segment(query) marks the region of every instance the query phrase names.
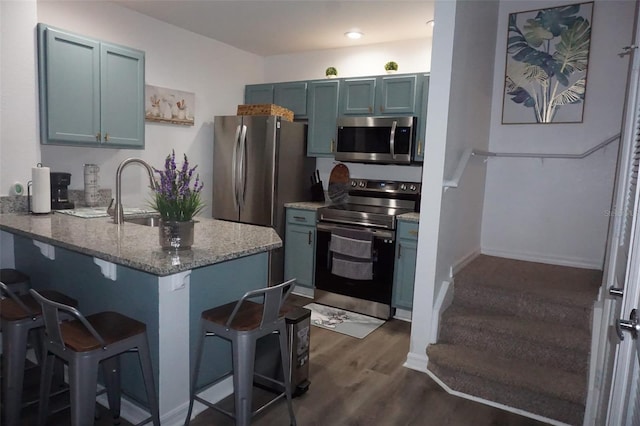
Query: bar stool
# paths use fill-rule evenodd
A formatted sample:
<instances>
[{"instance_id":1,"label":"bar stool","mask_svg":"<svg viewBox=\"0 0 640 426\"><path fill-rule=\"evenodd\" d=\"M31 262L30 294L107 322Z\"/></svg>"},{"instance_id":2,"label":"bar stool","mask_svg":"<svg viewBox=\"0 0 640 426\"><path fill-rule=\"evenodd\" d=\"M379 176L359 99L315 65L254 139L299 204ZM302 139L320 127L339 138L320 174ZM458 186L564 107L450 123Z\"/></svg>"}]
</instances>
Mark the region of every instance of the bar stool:
<instances>
[{"instance_id":1,"label":"bar stool","mask_svg":"<svg viewBox=\"0 0 640 426\"><path fill-rule=\"evenodd\" d=\"M184 426L189 425L194 399L234 419L236 425L245 426L249 425L252 417L280 399L286 396L291 425L295 426L296 422L292 404L287 337L284 315L280 311L283 303L295 286L295 278L278 285L246 292L240 300L201 312L201 332L198 343L195 363L192 376L190 402ZM232 342L232 350L233 370L212 383L215 384L233 374L234 394L234 413L225 410L197 396L197 381L206 336L217 336ZM278 333L284 380L281 382L254 372L256 340L273 333ZM252 391L254 375L283 387L283 392L252 413ZM263 296L263 303L258 303L246 300Z\"/></svg>"},{"instance_id":2,"label":"bar stool","mask_svg":"<svg viewBox=\"0 0 640 426\"><path fill-rule=\"evenodd\" d=\"M0 302L0 318L2 326L2 342L3 352L2 375L2 389L4 412L4 424L11 426L19 424L22 405L22 398L24 382L25 363L28 347L27 342L30 337L30 331L44 327L41 306L30 294L19 296L8 286L4 282L0 282L0 292L8 296ZM51 299L70 305L77 305L77 301L61 293L46 290L41 292ZM39 361L41 356L42 336L35 336L31 333L32 346Z\"/></svg>"},{"instance_id":3,"label":"bar stool","mask_svg":"<svg viewBox=\"0 0 640 426\"><path fill-rule=\"evenodd\" d=\"M94 423L98 367L102 366L109 407L114 420L118 420L120 416L120 368L119 355L129 352L138 352L151 415L138 425L153 422L154 426L160 426L158 403L145 324L116 312L101 312L84 317L75 307L50 300L32 289L31 294L41 304L45 328L45 333L38 419L38 425L44 425L48 412L49 391L52 377L53 363L56 356L68 363L72 426L86 426ZM76 319L71 321L60 322L61 314L68 314Z\"/></svg>"},{"instance_id":4,"label":"bar stool","mask_svg":"<svg viewBox=\"0 0 640 426\"><path fill-rule=\"evenodd\" d=\"M8 268L4 268L0 270L0 282L4 283L14 294L19 295L28 295L30 287L30 277L18 270Z\"/></svg>"}]
</instances>

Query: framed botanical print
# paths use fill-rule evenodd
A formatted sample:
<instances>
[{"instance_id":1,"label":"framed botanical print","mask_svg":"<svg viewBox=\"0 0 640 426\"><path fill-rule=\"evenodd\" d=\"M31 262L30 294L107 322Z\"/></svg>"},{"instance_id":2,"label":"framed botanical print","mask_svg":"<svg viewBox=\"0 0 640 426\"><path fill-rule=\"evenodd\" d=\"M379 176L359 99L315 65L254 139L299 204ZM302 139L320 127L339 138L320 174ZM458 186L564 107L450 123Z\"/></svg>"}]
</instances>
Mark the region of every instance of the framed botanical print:
<instances>
[{"instance_id":1,"label":"framed botanical print","mask_svg":"<svg viewBox=\"0 0 640 426\"><path fill-rule=\"evenodd\" d=\"M513 13L509 14L506 56L502 124L527 124L578 123L582 122L586 89L592 25L593 1L550 8Z\"/></svg>"}]
</instances>

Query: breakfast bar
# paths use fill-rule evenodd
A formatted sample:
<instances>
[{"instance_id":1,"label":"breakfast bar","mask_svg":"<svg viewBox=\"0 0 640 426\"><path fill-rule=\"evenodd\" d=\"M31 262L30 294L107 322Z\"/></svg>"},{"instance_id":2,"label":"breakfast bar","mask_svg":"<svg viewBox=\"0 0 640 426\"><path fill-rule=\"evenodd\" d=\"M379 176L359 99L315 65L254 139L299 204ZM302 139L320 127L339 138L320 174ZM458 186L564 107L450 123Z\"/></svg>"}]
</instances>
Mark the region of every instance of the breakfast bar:
<instances>
[{"instance_id":1,"label":"breakfast bar","mask_svg":"<svg viewBox=\"0 0 640 426\"><path fill-rule=\"evenodd\" d=\"M281 247L283 243L274 230L270 228L198 217L195 226L195 240L191 249L182 251L163 251L159 246L158 228L130 223L115 225L110 218L86 219L56 213L42 216L23 214L0 214L0 232L4 248L13 247L16 268L29 274L34 289L46 288L58 290L78 300L80 311L86 315L111 309L146 323L156 380L162 424L180 424L184 419L189 398L190 362L193 358L201 311L239 299L246 291L266 286L268 282L269 251ZM123 392L126 396L122 416L134 423L146 417L146 397L136 356L124 357L122 364ZM231 349L222 341L208 343L206 368L201 370L201 385L231 370ZM224 381L207 391L212 398L221 398L232 391L231 381Z\"/></svg>"}]
</instances>

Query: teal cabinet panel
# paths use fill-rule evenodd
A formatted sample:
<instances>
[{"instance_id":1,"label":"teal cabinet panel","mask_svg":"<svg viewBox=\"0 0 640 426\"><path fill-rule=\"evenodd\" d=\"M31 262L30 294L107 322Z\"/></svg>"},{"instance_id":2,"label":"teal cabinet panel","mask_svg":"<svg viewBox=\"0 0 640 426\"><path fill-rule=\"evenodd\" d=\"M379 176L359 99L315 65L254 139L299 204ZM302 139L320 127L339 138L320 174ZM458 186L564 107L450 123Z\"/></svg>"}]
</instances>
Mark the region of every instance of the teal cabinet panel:
<instances>
[{"instance_id":1,"label":"teal cabinet panel","mask_svg":"<svg viewBox=\"0 0 640 426\"><path fill-rule=\"evenodd\" d=\"M144 52L87 38L39 23L38 28L38 57L41 134L41 143L107 147L144 148Z\"/></svg>"},{"instance_id":2,"label":"teal cabinet panel","mask_svg":"<svg viewBox=\"0 0 640 426\"><path fill-rule=\"evenodd\" d=\"M101 130L105 144L136 147L144 146L144 83L144 56L142 52L104 43L101 47L101 62L103 70L101 81L101 108L103 116Z\"/></svg>"},{"instance_id":3,"label":"teal cabinet panel","mask_svg":"<svg viewBox=\"0 0 640 426\"><path fill-rule=\"evenodd\" d=\"M390 76L380 77L378 84L378 92L376 95L376 112L382 115L410 115L415 114L416 110L418 96L417 95L418 79L417 75L407 75L405 76Z\"/></svg>"},{"instance_id":4,"label":"teal cabinet panel","mask_svg":"<svg viewBox=\"0 0 640 426\"><path fill-rule=\"evenodd\" d=\"M420 90L421 96L416 115L418 116L416 141L414 149L414 161L421 162L424 160L424 153L426 142L426 127L428 115L427 112L429 88L429 74L420 75L420 79L419 83L421 88Z\"/></svg>"},{"instance_id":5,"label":"teal cabinet panel","mask_svg":"<svg viewBox=\"0 0 640 426\"><path fill-rule=\"evenodd\" d=\"M334 155L335 143L336 138L339 94L339 81L311 81L308 87L308 124L307 155L315 157L330 157Z\"/></svg>"},{"instance_id":6,"label":"teal cabinet panel","mask_svg":"<svg viewBox=\"0 0 640 426\"><path fill-rule=\"evenodd\" d=\"M312 288L314 287L315 260L315 247L316 237L315 216L316 212L306 211L295 209L287 209L287 220L284 245L285 251L285 281L295 277L297 286ZM309 223L310 215L314 215L311 223L307 225Z\"/></svg>"},{"instance_id":7,"label":"teal cabinet panel","mask_svg":"<svg viewBox=\"0 0 640 426\"><path fill-rule=\"evenodd\" d=\"M274 103L293 111L296 118L302 118L307 116L307 82L294 82L290 83L286 83L276 84L274 88Z\"/></svg>"},{"instance_id":8,"label":"teal cabinet panel","mask_svg":"<svg viewBox=\"0 0 640 426\"><path fill-rule=\"evenodd\" d=\"M374 113L376 90L376 78L362 78L358 79L345 79L341 81L341 100L340 113L344 115L366 115Z\"/></svg>"},{"instance_id":9,"label":"teal cabinet panel","mask_svg":"<svg viewBox=\"0 0 640 426\"><path fill-rule=\"evenodd\" d=\"M46 73L46 82L41 81L41 89L46 98L46 104L41 106L41 113L45 114L42 122L43 130L43 140L52 141L64 141L91 144L100 144L97 135L100 131L100 44L93 40L48 28L45 39L41 41L46 44L46 60L41 60L41 73Z\"/></svg>"},{"instance_id":10,"label":"teal cabinet panel","mask_svg":"<svg viewBox=\"0 0 640 426\"><path fill-rule=\"evenodd\" d=\"M274 104L274 84L257 84L255 85L249 85L245 86L245 104Z\"/></svg>"},{"instance_id":11,"label":"teal cabinet panel","mask_svg":"<svg viewBox=\"0 0 640 426\"><path fill-rule=\"evenodd\" d=\"M400 308L408 310L412 310L413 296L417 255L418 223L398 221L398 225L396 245L396 256L394 268L394 278L393 287L392 306L396 308Z\"/></svg>"}]
</instances>

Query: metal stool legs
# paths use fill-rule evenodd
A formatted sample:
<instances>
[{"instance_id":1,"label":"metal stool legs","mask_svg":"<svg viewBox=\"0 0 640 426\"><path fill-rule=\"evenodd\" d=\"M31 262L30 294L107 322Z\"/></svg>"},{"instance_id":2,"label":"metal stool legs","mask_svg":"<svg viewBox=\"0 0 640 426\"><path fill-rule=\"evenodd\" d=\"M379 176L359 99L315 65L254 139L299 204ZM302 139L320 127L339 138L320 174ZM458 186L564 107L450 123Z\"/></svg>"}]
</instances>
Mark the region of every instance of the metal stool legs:
<instances>
[{"instance_id":1,"label":"metal stool legs","mask_svg":"<svg viewBox=\"0 0 640 426\"><path fill-rule=\"evenodd\" d=\"M26 358L28 335L30 330L43 326L41 319L34 321L30 318L18 321L3 321L2 342L4 360L2 366L2 392L4 403L4 424L9 425L18 425L20 422L20 416L22 405L22 394L24 379L25 358Z\"/></svg>"}]
</instances>

